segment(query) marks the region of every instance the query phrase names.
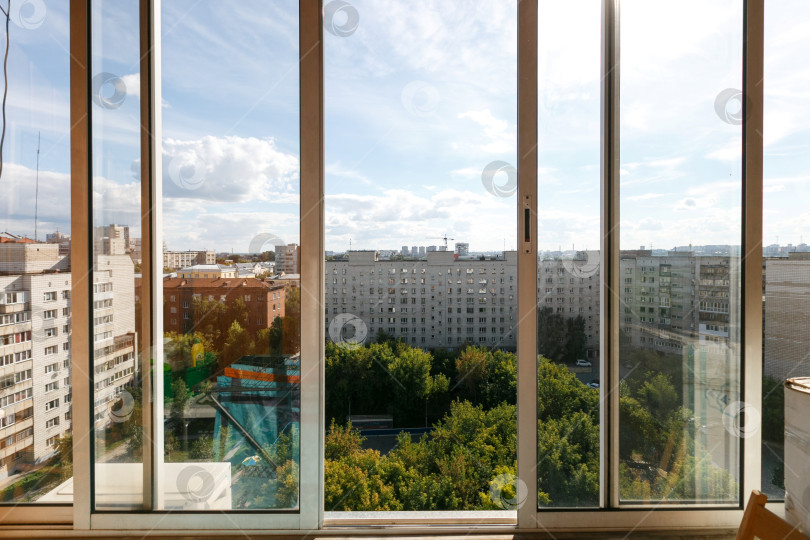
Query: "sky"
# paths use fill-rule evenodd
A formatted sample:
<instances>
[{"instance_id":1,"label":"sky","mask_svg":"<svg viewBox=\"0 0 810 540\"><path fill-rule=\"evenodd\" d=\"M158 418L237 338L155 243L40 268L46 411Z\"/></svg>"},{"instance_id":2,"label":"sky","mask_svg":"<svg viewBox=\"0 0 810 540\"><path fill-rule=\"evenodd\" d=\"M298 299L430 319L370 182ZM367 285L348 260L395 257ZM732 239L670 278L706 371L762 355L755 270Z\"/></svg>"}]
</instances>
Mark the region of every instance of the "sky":
<instances>
[{"instance_id":1,"label":"sky","mask_svg":"<svg viewBox=\"0 0 810 540\"><path fill-rule=\"evenodd\" d=\"M442 245L444 236L470 244L470 251L513 250L516 244L514 169L516 162L516 2L499 0L429 1L327 0L324 32L325 90L326 250L398 249L403 245ZM162 4L163 236L168 248L245 252L254 236L270 234L285 242L299 242L298 6L291 2L173 0ZM740 243L740 106L742 1L716 0L673 3L623 0L621 19L621 248ZM540 250L599 248L600 5L598 1L539 1L539 176L538 233ZM0 230L33 237L35 200L38 237L57 229L69 233L69 42L67 5L60 0L16 1L10 29L8 119L0 184ZM766 20L764 243L800 243L810 228L810 67L802 52L810 49L810 5L802 0L768 2ZM139 63L136 0L98 3L94 17L94 223L129 224L132 236L139 237ZM38 198L36 178L37 136L40 141Z\"/></svg>"}]
</instances>

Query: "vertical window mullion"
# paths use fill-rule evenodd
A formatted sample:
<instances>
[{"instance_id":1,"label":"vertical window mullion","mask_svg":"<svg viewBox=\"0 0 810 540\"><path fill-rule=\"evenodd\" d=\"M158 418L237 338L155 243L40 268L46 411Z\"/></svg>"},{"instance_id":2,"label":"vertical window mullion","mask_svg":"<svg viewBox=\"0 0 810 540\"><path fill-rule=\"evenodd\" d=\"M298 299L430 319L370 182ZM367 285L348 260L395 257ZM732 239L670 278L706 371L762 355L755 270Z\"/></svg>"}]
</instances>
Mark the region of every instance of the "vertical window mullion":
<instances>
[{"instance_id":1,"label":"vertical window mullion","mask_svg":"<svg viewBox=\"0 0 810 540\"><path fill-rule=\"evenodd\" d=\"M619 248L619 155L619 84L620 80L619 51L619 8L617 0L604 0L602 11L602 79L601 100L602 104L601 135L601 257L600 266L605 270L601 272L600 333L600 380L605 381L601 390L602 400L600 430L601 461L600 465L600 505L608 507L617 507L619 503L619 373L619 317L620 295Z\"/></svg>"},{"instance_id":2,"label":"vertical window mullion","mask_svg":"<svg viewBox=\"0 0 810 540\"><path fill-rule=\"evenodd\" d=\"M518 486L525 484L527 493L518 495L519 500L524 501L518 510L518 529L537 528L537 324L537 271L538 267L537 240L538 94L538 0L518 1L518 93L517 111L518 177L517 221L518 256L517 407L517 456Z\"/></svg>"},{"instance_id":3,"label":"vertical window mullion","mask_svg":"<svg viewBox=\"0 0 810 540\"><path fill-rule=\"evenodd\" d=\"M163 324L162 279L162 214L161 107L154 104L161 103L160 50L160 0L140 0L139 32L140 36L141 164L141 221L143 264L143 290L148 292L143 295L141 313L135 316L143 317L141 342L141 372L146 371L149 359L163 359L163 345L162 332ZM163 400L156 397L163 396L163 371L155 368L149 376L143 376L142 425L144 432L143 459L143 506L144 510L163 507L162 497L165 492L162 485L163 445Z\"/></svg>"},{"instance_id":4,"label":"vertical window mullion","mask_svg":"<svg viewBox=\"0 0 810 540\"><path fill-rule=\"evenodd\" d=\"M92 336L91 317L92 309L91 286L91 232L92 206L90 174L91 153L90 80L90 0L72 0L70 6L70 102L71 128L70 132L71 172L71 249L72 296L71 319L74 330L71 339L71 355L74 376L73 381L73 467L74 482L73 529L88 529L90 525L91 499L92 435Z\"/></svg>"},{"instance_id":5,"label":"vertical window mullion","mask_svg":"<svg viewBox=\"0 0 810 540\"><path fill-rule=\"evenodd\" d=\"M323 524L324 413L324 357L325 353L324 306L324 164L324 120L322 10L320 0L300 0L300 72L300 183L301 331L301 423L299 502L300 528L319 529Z\"/></svg>"},{"instance_id":6,"label":"vertical window mullion","mask_svg":"<svg viewBox=\"0 0 810 540\"><path fill-rule=\"evenodd\" d=\"M764 0L744 0L743 58L743 141L742 168L743 188L742 243L743 269L742 311L743 369L743 400L754 407L762 415L762 301L763 253L762 249L763 205L763 152ZM742 438L742 456L743 478L740 497L741 505L747 501L749 493L755 489L761 489L761 430L756 429L747 437Z\"/></svg>"}]
</instances>

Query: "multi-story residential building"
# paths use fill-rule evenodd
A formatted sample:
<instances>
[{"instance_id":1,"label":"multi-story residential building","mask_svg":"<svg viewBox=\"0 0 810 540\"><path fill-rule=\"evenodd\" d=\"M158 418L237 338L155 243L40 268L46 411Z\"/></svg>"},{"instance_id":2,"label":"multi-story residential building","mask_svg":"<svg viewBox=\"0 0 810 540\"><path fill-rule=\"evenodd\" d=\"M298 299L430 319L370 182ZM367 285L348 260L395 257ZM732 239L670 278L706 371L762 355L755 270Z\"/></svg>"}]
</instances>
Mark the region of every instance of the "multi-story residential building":
<instances>
[{"instance_id":1,"label":"multi-story residential building","mask_svg":"<svg viewBox=\"0 0 810 540\"><path fill-rule=\"evenodd\" d=\"M195 265L216 265L216 255L214 251L208 250L196 251L192 250L186 251L169 251L164 249L163 254L163 266L167 269L174 270ZM139 240L137 252L140 253L140 242Z\"/></svg>"},{"instance_id":2,"label":"multi-story residential building","mask_svg":"<svg viewBox=\"0 0 810 540\"><path fill-rule=\"evenodd\" d=\"M134 378L137 368L137 342L135 330L135 304L133 263L128 255L97 256L93 277L94 393L94 417L97 428L110 423L109 403L118 398L130 381Z\"/></svg>"},{"instance_id":3,"label":"multi-story residential building","mask_svg":"<svg viewBox=\"0 0 810 540\"><path fill-rule=\"evenodd\" d=\"M230 266L218 264L199 264L180 269L177 273L177 277L187 279L212 278L236 278L238 273L238 268L235 266Z\"/></svg>"},{"instance_id":4,"label":"multi-story residential building","mask_svg":"<svg viewBox=\"0 0 810 540\"><path fill-rule=\"evenodd\" d=\"M429 252L422 260L381 261L376 251L350 251L347 260L326 261L326 326L339 314L353 314L364 322L371 337L379 330L403 339L411 345L427 348L456 347L466 342L501 348L516 347L517 287L517 253L512 251L497 259L456 261L452 252Z\"/></svg>"},{"instance_id":5,"label":"multi-story residential building","mask_svg":"<svg viewBox=\"0 0 810 540\"><path fill-rule=\"evenodd\" d=\"M339 314L352 314L363 320L369 337L380 330L404 339L410 344L427 348L454 347L467 341L506 348L515 346L514 319L509 319L517 310L515 290L516 256L513 251L493 260L453 260L453 252L427 252L425 260L381 260L375 251L351 251L346 259L326 261L326 326ZM650 250L630 250L621 252L621 308L623 338L626 346L680 355L686 346L699 347L703 353L714 349L726 351L738 324L730 318L735 311L738 258L723 256L695 256L693 252L672 251L663 256L654 256ZM599 358L600 273L598 252L579 252L573 257L544 258L540 261L537 279L539 305L566 319L582 317L585 325L587 358Z\"/></svg>"},{"instance_id":6,"label":"multi-story residential building","mask_svg":"<svg viewBox=\"0 0 810 540\"><path fill-rule=\"evenodd\" d=\"M807 327L810 316L810 253L802 252L792 252L785 258L770 258L765 261L764 279L765 285L764 298L764 363L765 375L771 376L780 381L788 377L810 376L810 332Z\"/></svg>"},{"instance_id":7,"label":"multi-story residential building","mask_svg":"<svg viewBox=\"0 0 810 540\"><path fill-rule=\"evenodd\" d=\"M244 301L248 316L247 330L254 332L271 326L275 317L285 317L285 286L265 282L255 278L215 278L168 278L163 280L164 302L164 330L168 332L184 333L192 331L194 322L193 305L195 299L217 301L230 305L238 300Z\"/></svg>"},{"instance_id":8,"label":"multi-story residential building","mask_svg":"<svg viewBox=\"0 0 810 540\"><path fill-rule=\"evenodd\" d=\"M276 271L280 273L291 274L299 274L300 264L300 259L299 246L295 243L284 246L278 246L276 253Z\"/></svg>"},{"instance_id":9,"label":"multi-story residential building","mask_svg":"<svg viewBox=\"0 0 810 540\"><path fill-rule=\"evenodd\" d=\"M463 243L459 242L455 244L455 250L456 254L460 257L465 257L469 255L469 243Z\"/></svg>"},{"instance_id":10,"label":"multi-story residential building","mask_svg":"<svg viewBox=\"0 0 810 540\"><path fill-rule=\"evenodd\" d=\"M550 308L554 313L567 319L580 316L585 320L586 348L586 357L591 358L599 358L599 314L600 298L598 254L582 252L571 258L547 258L540 261L538 272L538 308Z\"/></svg>"},{"instance_id":11,"label":"multi-story residential building","mask_svg":"<svg viewBox=\"0 0 810 540\"><path fill-rule=\"evenodd\" d=\"M94 227L94 250L96 254L113 255L122 255L130 252L130 242L129 227L120 225L111 224L106 226Z\"/></svg>"},{"instance_id":12,"label":"multi-story residential building","mask_svg":"<svg viewBox=\"0 0 810 540\"><path fill-rule=\"evenodd\" d=\"M56 440L71 431L71 277L67 258L59 255L59 244L20 242L0 244L0 476L4 476L42 461L52 455ZM122 388L132 377L135 365L133 274L131 259L125 255L99 255L94 276L94 330L95 342L96 420L101 425L109 421L107 403L120 394Z\"/></svg>"}]
</instances>

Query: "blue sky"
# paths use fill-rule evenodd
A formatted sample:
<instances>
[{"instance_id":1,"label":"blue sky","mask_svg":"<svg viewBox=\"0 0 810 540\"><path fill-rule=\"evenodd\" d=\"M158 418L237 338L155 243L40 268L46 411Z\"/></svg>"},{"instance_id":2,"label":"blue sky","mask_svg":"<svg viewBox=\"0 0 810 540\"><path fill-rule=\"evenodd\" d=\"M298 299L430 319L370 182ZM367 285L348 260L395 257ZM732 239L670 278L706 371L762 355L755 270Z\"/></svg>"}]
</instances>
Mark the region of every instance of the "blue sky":
<instances>
[{"instance_id":1,"label":"blue sky","mask_svg":"<svg viewBox=\"0 0 810 540\"><path fill-rule=\"evenodd\" d=\"M324 35L325 63L327 249L367 248L396 249L403 245L441 245L444 233L477 251L515 248L515 196L496 196L482 185L482 171L494 161L516 164L516 10L514 1L353 1L339 4ZM206 2L175 0L163 3L163 52L164 238L171 249L245 250L255 234L272 233L288 242L298 242L298 67L297 5L289 2ZM622 4L621 247L738 243L740 220L740 127L719 117L714 103L722 90L741 86L741 1L687 1L665 11L659 2L624 0ZM599 2L540 2L539 236L541 249L598 248L599 237ZM32 235L37 132L41 132L39 234L69 228L68 18L64 1L22 0L10 31L8 123L0 195L0 230ZM768 3L766 65L766 152L765 240L799 243L810 223L810 69L801 52L810 49L810 5L798 0ZM139 139L137 1L104 2L96 15L94 73L120 79L121 96L111 83L102 86L94 111L95 222L129 224L137 237ZM506 173L494 175L496 184L507 183Z\"/></svg>"}]
</instances>

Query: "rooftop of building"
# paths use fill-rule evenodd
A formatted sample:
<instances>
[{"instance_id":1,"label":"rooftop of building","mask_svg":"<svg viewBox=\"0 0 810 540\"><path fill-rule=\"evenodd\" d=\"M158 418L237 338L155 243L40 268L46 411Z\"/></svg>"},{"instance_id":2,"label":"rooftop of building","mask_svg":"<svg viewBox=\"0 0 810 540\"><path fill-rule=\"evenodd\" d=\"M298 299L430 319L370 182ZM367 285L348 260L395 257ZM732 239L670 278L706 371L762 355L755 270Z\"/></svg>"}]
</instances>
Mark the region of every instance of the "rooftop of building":
<instances>
[{"instance_id":1,"label":"rooftop of building","mask_svg":"<svg viewBox=\"0 0 810 540\"><path fill-rule=\"evenodd\" d=\"M197 288L215 288L230 289L242 287L248 289L279 290L284 288L284 285L277 285L251 277L239 278L190 278L171 277L163 279L163 289L173 288L177 289L184 288L192 289Z\"/></svg>"}]
</instances>

